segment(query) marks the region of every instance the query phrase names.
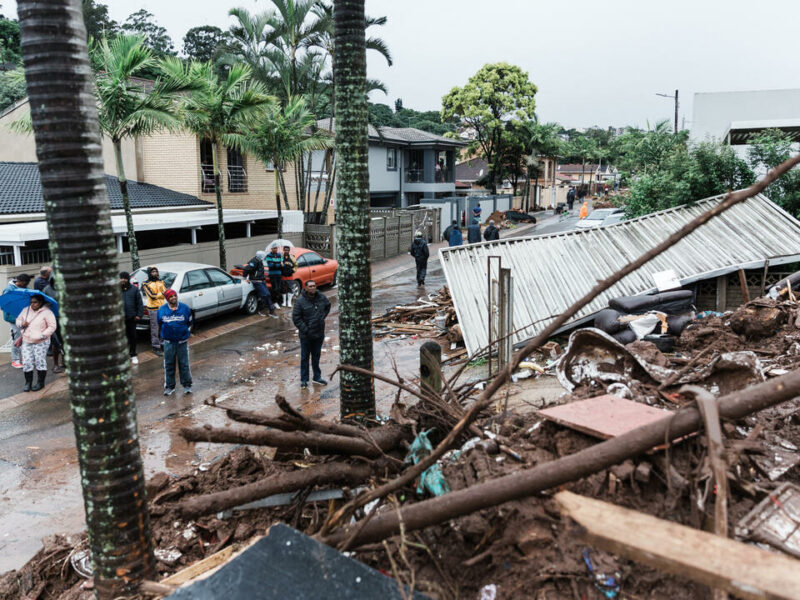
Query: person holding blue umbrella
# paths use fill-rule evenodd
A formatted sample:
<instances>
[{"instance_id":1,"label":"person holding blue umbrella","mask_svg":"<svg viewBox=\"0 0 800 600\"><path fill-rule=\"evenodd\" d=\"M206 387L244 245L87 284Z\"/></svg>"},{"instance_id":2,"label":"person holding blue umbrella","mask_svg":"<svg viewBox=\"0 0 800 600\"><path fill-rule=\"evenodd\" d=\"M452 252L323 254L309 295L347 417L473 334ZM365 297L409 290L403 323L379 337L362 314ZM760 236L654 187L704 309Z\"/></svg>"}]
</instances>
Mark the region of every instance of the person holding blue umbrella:
<instances>
[{"instance_id":1,"label":"person holding blue umbrella","mask_svg":"<svg viewBox=\"0 0 800 600\"><path fill-rule=\"evenodd\" d=\"M45 295L40 293L34 293L30 295L29 306L20 312L15 323L22 333L21 343L23 371L25 378L24 392L37 391L44 387L47 370L47 352L50 345L50 339L57 327L55 315L49 307ZM37 375L37 382L33 385L33 372L35 368Z\"/></svg>"},{"instance_id":2,"label":"person holding blue umbrella","mask_svg":"<svg viewBox=\"0 0 800 600\"><path fill-rule=\"evenodd\" d=\"M3 314L4 320L9 323L11 331L11 367L20 369L22 368L21 355L21 347L15 344L16 340L21 337L21 333L19 329L16 325L16 318L19 312L12 312L4 309ZM25 273L22 273L10 281L2 294L11 292L15 290L27 288L31 280L31 276Z\"/></svg>"}]
</instances>

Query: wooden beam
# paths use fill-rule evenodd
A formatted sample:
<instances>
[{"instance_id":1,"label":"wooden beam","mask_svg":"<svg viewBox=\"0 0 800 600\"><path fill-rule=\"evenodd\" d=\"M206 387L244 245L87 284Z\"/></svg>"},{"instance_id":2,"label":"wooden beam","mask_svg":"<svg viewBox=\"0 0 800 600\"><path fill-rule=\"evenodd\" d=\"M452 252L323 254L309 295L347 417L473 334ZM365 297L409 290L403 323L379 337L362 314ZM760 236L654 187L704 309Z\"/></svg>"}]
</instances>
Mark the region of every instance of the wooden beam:
<instances>
[{"instance_id":1,"label":"wooden beam","mask_svg":"<svg viewBox=\"0 0 800 600\"><path fill-rule=\"evenodd\" d=\"M738 272L739 280L743 298L744 304L750 301L749 291L746 279L746 275L743 269L739 269Z\"/></svg>"},{"instance_id":2,"label":"wooden beam","mask_svg":"<svg viewBox=\"0 0 800 600\"><path fill-rule=\"evenodd\" d=\"M727 275L723 275L716 278L717 289L716 294L716 311L721 312L725 312L727 309Z\"/></svg>"},{"instance_id":3,"label":"wooden beam","mask_svg":"<svg viewBox=\"0 0 800 600\"><path fill-rule=\"evenodd\" d=\"M203 575L227 562L234 553L234 546L229 546L205 558L168 577L160 582L161 585L177 587L195 579L199 576ZM249 546L253 540L245 546Z\"/></svg>"},{"instance_id":4,"label":"wooden beam","mask_svg":"<svg viewBox=\"0 0 800 600\"><path fill-rule=\"evenodd\" d=\"M562 513L576 521L582 527L584 537L596 547L667 572L718 589L724 589L742 599L796 600L800 597L800 561L781 554L770 553L765 550L604 502L591 499L568 492L559 492L555 497Z\"/></svg>"}]
</instances>

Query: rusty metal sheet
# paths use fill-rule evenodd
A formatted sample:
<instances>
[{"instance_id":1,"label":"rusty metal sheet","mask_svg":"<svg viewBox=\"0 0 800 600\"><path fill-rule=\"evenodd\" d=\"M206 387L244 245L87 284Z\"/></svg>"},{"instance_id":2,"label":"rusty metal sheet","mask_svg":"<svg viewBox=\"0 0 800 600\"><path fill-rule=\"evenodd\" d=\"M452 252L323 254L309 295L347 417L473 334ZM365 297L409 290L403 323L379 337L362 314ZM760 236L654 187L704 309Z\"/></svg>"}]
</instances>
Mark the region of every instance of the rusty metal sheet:
<instances>
[{"instance_id":1,"label":"rusty metal sheet","mask_svg":"<svg viewBox=\"0 0 800 600\"><path fill-rule=\"evenodd\" d=\"M602 439L607 439L621 435L639 427L664 418L672 414L668 411L611 395L604 395L548 408L538 411L539 415L556 423Z\"/></svg>"}]
</instances>

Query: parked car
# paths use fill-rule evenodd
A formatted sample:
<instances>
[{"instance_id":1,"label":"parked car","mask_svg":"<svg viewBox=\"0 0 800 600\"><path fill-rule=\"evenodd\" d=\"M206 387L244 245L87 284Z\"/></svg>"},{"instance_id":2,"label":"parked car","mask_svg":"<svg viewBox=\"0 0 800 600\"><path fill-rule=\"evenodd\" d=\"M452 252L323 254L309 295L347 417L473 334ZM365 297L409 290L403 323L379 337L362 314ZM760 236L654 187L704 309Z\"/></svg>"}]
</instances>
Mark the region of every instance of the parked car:
<instances>
[{"instance_id":1,"label":"parked car","mask_svg":"<svg viewBox=\"0 0 800 600\"><path fill-rule=\"evenodd\" d=\"M291 253L297 261L297 270L289 281L289 287L293 293L298 294L309 280L313 279L318 286L327 285L336 286L338 264L336 260L325 258L313 250L297 247L289 249ZM230 274L235 277L243 277L243 265L235 265ZM268 280L266 286L271 287Z\"/></svg>"},{"instance_id":2,"label":"parked car","mask_svg":"<svg viewBox=\"0 0 800 600\"><path fill-rule=\"evenodd\" d=\"M601 209L593 210L586 218L577 222L576 227L582 229L592 228L597 227L624 219L624 209L620 208L605 208ZM617 217L616 221L611 220L607 223L606 220L612 217Z\"/></svg>"},{"instance_id":3,"label":"parked car","mask_svg":"<svg viewBox=\"0 0 800 600\"><path fill-rule=\"evenodd\" d=\"M212 265L186 262L167 262L155 264L166 287L179 293L179 301L185 304L191 309L196 321L227 312L239 310L251 315L257 311L258 300L252 284L231 276L219 268ZM131 281L140 288L147 278L146 269L137 269L131 276ZM145 330L149 328L149 314L145 307L144 318L137 323L137 329Z\"/></svg>"},{"instance_id":4,"label":"parked car","mask_svg":"<svg viewBox=\"0 0 800 600\"><path fill-rule=\"evenodd\" d=\"M522 222L527 223L537 223L536 217L527 213L523 211L515 210L505 210L505 216L506 220L516 223Z\"/></svg>"}]
</instances>

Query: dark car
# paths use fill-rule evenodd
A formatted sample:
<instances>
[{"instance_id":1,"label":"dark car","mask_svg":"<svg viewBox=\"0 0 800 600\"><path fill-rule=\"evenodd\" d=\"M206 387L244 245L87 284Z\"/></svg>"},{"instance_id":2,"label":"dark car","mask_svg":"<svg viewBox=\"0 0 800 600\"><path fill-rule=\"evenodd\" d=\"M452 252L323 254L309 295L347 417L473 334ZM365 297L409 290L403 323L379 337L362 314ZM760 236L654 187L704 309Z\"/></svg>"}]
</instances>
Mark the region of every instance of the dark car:
<instances>
[{"instance_id":1,"label":"dark car","mask_svg":"<svg viewBox=\"0 0 800 600\"><path fill-rule=\"evenodd\" d=\"M536 223L537 221L535 217L529 214L522 211L514 210L505 211L505 217L507 221L511 221L515 223Z\"/></svg>"}]
</instances>

